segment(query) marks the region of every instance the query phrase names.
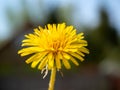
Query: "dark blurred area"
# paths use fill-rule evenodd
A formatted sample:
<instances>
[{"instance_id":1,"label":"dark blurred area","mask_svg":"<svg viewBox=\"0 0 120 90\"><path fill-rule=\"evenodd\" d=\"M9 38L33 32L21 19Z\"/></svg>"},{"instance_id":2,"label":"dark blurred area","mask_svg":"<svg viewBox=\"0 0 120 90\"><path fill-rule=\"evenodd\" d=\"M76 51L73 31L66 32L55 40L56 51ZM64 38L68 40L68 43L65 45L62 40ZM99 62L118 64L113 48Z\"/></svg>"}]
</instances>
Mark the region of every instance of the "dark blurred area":
<instances>
[{"instance_id":1,"label":"dark blurred area","mask_svg":"<svg viewBox=\"0 0 120 90\"><path fill-rule=\"evenodd\" d=\"M18 50L21 49L21 42L24 38L24 35L33 32L33 29L39 26L39 25L43 27L48 23L52 24L53 23L60 23L64 22L68 25L73 25L77 30L77 32L85 32L85 38L88 42L88 49L90 50L90 54L85 56L85 62L79 62L80 66L78 67L72 64L72 69L70 70L63 69L61 70L64 75L62 78L60 72L57 72L57 76L55 86L55 90L120 90L120 26L120 18L116 16L120 15L119 11L120 7L120 1L114 0L106 0L106 3L104 0L98 1L100 0L91 0L91 2L88 0L81 0L77 1L67 0L33 0L35 1L29 0L8 0L8 2L1 0L0 3L0 41L0 90L47 90L49 81L50 71L48 76L44 79L43 79L40 71L36 69L32 69L29 64L28 66L25 62L26 57L20 57L17 53Z\"/></svg>"}]
</instances>

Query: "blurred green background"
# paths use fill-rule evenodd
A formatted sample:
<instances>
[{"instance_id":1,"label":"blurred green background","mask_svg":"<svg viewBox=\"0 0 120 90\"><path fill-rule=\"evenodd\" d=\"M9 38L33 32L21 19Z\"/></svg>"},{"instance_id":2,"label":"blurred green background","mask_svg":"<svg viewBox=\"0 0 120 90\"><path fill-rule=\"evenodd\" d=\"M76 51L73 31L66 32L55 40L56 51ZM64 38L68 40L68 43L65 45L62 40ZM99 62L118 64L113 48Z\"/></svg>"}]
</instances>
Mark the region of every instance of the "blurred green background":
<instances>
[{"instance_id":1,"label":"blurred green background","mask_svg":"<svg viewBox=\"0 0 120 90\"><path fill-rule=\"evenodd\" d=\"M61 23L65 22L68 25L73 25L77 30L77 32L85 32L85 38L88 42L88 49L90 50L90 54L85 56L85 61L80 63L79 67L72 65L72 70L65 70L63 67L62 71L65 77L61 77L61 75L58 71L55 86L55 90L120 90L120 10L120 0L6 0L0 0L0 62L0 90L47 90L49 81L50 71L48 76L44 79L42 79L42 76L39 70L33 69L28 65L24 62L27 57L23 58L17 55L17 51L21 48L21 40L24 39L24 34L32 32L34 28L38 27L39 25L43 27L47 24L57 23Z\"/></svg>"}]
</instances>

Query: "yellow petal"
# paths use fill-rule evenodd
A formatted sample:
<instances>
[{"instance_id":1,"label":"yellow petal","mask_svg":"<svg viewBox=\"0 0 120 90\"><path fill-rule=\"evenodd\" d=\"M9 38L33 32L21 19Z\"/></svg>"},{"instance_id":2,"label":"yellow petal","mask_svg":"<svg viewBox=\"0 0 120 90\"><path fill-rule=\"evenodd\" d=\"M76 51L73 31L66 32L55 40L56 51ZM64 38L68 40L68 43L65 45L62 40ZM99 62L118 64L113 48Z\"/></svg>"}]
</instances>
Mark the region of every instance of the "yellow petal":
<instances>
[{"instance_id":1,"label":"yellow petal","mask_svg":"<svg viewBox=\"0 0 120 90\"><path fill-rule=\"evenodd\" d=\"M70 60L76 65L78 66L80 64L75 60L77 59L75 59L71 56Z\"/></svg>"},{"instance_id":2,"label":"yellow petal","mask_svg":"<svg viewBox=\"0 0 120 90\"><path fill-rule=\"evenodd\" d=\"M73 31L73 26L68 26L67 28L66 26L65 32L67 33L71 33L72 29Z\"/></svg>"},{"instance_id":3,"label":"yellow petal","mask_svg":"<svg viewBox=\"0 0 120 90\"><path fill-rule=\"evenodd\" d=\"M63 24L58 24L57 27L58 33L61 33L64 29L66 25L64 24L66 23L61 23Z\"/></svg>"},{"instance_id":4,"label":"yellow petal","mask_svg":"<svg viewBox=\"0 0 120 90\"><path fill-rule=\"evenodd\" d=\"M56 31L56 24L53 24L53 31Z\"/></svg>"},{"instance_id":5,"label":"yellow petal","mask_svg":"<svg viewBox=\"0 0 120 90\"><path fill-rule=\"evenodd\" d=\"M48 62L48 68L52 68L54 65L54 58L52 53L49 53L47 57L48 57L49 61Z\"/></svg>"},{"instance_id":6,"label":"yellow petal","mask_svg":"<svg viewBox=\"0 0 120 90\"><path fill-rule=\"evenodd\" d=\"M40 54L38 57L34 58L38 60L34 60L31 65L32 68L35 68L40 61L42 61L42 60L45 56L47 53L46 51L46 54Z\"/></svg>"},{"instance_id":7,"label":"yellow petal","mask_svg":"<svg viewBox=\"0 0 120 90\"><path fill-rule=\"evenodd\" d=\"M78 51L75 53L79 54L79 55L84 57L85 56L82 52Z\"/></svg>"},{"instance_id":8,"label":"yellow petal","mask_svg":"<svg viewBox=\"0 0 120 90\"><path fill-rule=\"evenodd\" d=\"M39 55L40 54L34 54L34 55L27 59L25 62L28 64L35 60L36 60Z\"/></svg>"},{"instance_id":9,"label":"yellow petal","mask_svg":"<svg viewBox=\"0 0 120 90\"><path fill-rule=\"evenodd\" d=\"M36 28L35 30L34 28L34 33L39 36L40 35L40 31Z\"/></svg>"},{"instance_id":10,"label":"yellow petal","mask_svg":"<svg viewBox=\"0 0 120 90\"><path fill-rule=\"evenodd\" d=\"M39 46L39 44L33 43L24 43L20 46Z\"/></svg>"},{"instance_id":11,"label":"yellow petal","mask_svg":"<svg viewBox=\"0 0 120 90\"><path fill-rule=\"evenodd\" d=\"M77 49L75 48L71 49L70 47L69 49L65 49L62 51L69 52L77 52Z\"/></svg>"},{"instance_id":12,"label":"yellow petal","mask_svg":"<svg viewBox=\"0 0 120 90\"><path fill-rule=\"evenodd\" d=\"M48 52L43 52L35 54L26 60L26 62L27 64L32 62L33 61L37 60L37 59L41 60L46 56Z\"/></svg>"},{"instance_id":13,"label":"yellow petal","mask_svg":"<svg viewBox=\"0 0 120 90\"><path fill-rule=\"evenodd\" d=\"M59 53L58 53L55 58L56 65L57 69L61 69L61 63Z\"/></svg>"},{"instance_id":14,"label":"yellow petal","mask_svg":"<svg viewBox=\"0 0 120 90\"><path fill-rule=\"evenodd\" d=\"M89 50L87 48L83 47L82 46L79 50L79 51L89 54Z\"/></svg>"},{"instance_id":15,"label":"yellow petal","mask_svg":"<svg viewBox=\"0 0 120 90\"><path fill-rule=\"evenodd\" d=\"M27 38L30 38L29 35L23 35Z\"/></svg>"},{"instance_id":16,"label":"yellow petal","mask_svg":"<svg viewBox=\"0 0 120 90\"><path fill-rule=\"evenodd\" d=\"M44 57L40 64L39 63L38 69L42 70L44 67L45 66L46 66L48 61L47 57Z\"/></svg>"},{"instance_id":17,"label":"yellow petal","mask_svg":"<svg viewBox=\"0 0 120 90\"><path fill-rule=\"evenodd\" d=\"M70 57L67 53L63 52L62 53L63 57L66 59L70 59Z\"/></svg>"},{"instance_id":18,"label":"yellow petal","mask_svg":"<svg viewBox=\"0 0 120 90\"><path fill-rule=\"evenodd\" d=\"M51 30L52 29L52 25L51 24L47 24L48 30Z\"/></svg>"},{"instance_id":19,"label":"yellow petal","mask_svg":"<svg viewBox=\"0 0 120 90\"><path fill-rule=\"evenodd\" d=\"M71 35L72 36L76 35L76 30L74 30L70 33Z\"/></svg>"},{"instance_id":20,"label":"yellow petal","mask_svg":"<svg viewBox=\"0 0 120 90\"><path fill-rule=\"evenodd\" d=\"M44 51L45 49L37 47L27 47L29 48L24 48L18 51L18 54L21 54L21 56L25 56L33 53L40 52Z\"/></svg>"},{"instance_id":21,"label":"yellow petal","mask_svg":"<svg viewBox=\"0 0 120 90\"><path fill-rule=\"evenodd\" d=\"M39 59L34 61L33 61L31 65L32 68L35 68L40 61Z\"/></svg>"},{"instance_id":22,"label":"yellow petal","mask_svg":"<svg viewBox=\"0 0 120 90\"><path fill-rule=\"evenodd\" d=\"M63 58L63 60L62 61L66 69L70 69L71 67L67 59Z\"/></svg>"},{"instance_id":23,"label":"yellow petal","mask_svg":"<svg viewBox=\"0 0 120 90\"><path fill-rule=\"evenodd\" d=\"M84 37L84 35L83 37L84 33L80 33L76 36L80 39L83 39Z\"/></svg>"},{"instance_id":24,"label":"yellow petal","mask_svg":"<svg viewBox=\"0 0 120 90\"><path fill-rule=\"evenodd\" d=\"M77 53L69 52L69 54L77 58L82 61L85 59L83 58L79 55Z\"/></svg>"},{"instance_id":25,"label":"yellow petal","mask_svg":"<svg viewBox=\"0 0 120 90\"><path fill-rule=\"evenodd\" d=\"M21 41L24 43L27 42L33 42L29 39L26 39Z\"/></svg>"}]
</instances>

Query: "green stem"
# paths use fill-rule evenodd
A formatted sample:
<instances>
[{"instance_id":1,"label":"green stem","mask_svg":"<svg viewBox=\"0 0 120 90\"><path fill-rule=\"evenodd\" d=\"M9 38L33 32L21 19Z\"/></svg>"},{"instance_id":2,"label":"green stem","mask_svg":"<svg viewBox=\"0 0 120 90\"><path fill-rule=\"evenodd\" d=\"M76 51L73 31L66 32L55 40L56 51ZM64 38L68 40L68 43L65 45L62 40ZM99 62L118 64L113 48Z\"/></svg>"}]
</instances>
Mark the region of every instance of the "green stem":
<instances>
[{"instance_id":1,"label":"green stem","mask_svg":"<svg viewBox=\"0 0 120 90\"><path fill-rule=\"evenodd\" d=\"M53 67L51 73L50 79L49 86L48 90L54 90L55 79L56 75L56 67Z\"/></svg>"}]
</instances>

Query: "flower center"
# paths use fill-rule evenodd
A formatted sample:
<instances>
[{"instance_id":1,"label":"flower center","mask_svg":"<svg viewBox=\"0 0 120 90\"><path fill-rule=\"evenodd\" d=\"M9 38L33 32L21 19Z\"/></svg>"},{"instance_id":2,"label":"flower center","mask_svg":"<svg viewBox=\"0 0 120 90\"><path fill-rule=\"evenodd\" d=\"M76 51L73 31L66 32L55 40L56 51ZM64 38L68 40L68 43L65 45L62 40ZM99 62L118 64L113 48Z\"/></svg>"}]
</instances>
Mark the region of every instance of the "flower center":
<instances>
[{"instance_id":1,"label":"flower center","mask_svg":"<svg viewBox=\"0 0 120 90\"><path fill-rule=\"evenodd\" d=\"M54 52L58 52L58 50L60 47L60 41L56 40L57 41L53 41L53 46Z\"/></svg>"}]
</instances>

